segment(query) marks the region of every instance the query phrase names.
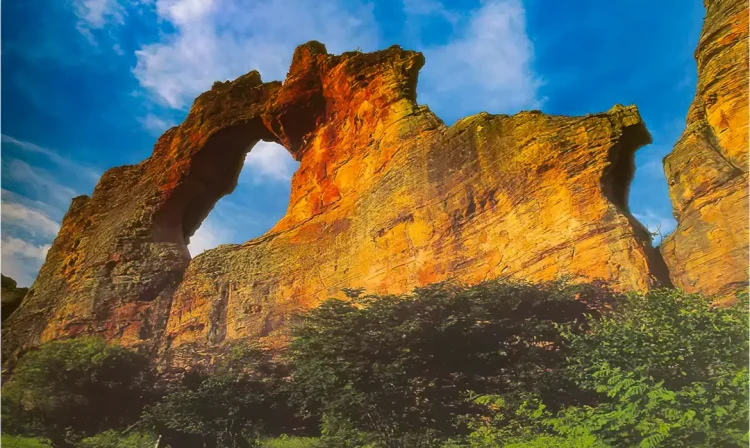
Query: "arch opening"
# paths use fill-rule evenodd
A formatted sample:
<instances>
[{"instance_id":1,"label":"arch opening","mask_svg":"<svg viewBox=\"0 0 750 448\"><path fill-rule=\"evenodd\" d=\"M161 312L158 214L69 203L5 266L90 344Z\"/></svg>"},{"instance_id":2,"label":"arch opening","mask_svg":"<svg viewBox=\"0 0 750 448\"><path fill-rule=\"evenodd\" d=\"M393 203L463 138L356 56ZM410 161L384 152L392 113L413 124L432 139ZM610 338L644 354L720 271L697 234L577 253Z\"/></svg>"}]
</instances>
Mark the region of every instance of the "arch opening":
<instances>
[{"instance_id":1,"label":"arch opening","mask_svg":"<svg viewBox=\"0 0 750 448\"><path fill-rule=\"evenodd\" d=\"M209 182L204 183L205 192L210 197L217 197L212 207L199 209L202 213L186 209L184 231L192 230L190 234L185 234L185 241L191 257L224 244L240 244L264 234L274 226L285 214L288 206L291 190L291 178L300 165L285 148L274 141L255 140L251 142L236 154L227 154L228 162L227 169L216 171L216 166L209 163L203 168L204 172L224 176L225 180L219 180L226 185L213 185Z\"/></svg>"}]
</instances>

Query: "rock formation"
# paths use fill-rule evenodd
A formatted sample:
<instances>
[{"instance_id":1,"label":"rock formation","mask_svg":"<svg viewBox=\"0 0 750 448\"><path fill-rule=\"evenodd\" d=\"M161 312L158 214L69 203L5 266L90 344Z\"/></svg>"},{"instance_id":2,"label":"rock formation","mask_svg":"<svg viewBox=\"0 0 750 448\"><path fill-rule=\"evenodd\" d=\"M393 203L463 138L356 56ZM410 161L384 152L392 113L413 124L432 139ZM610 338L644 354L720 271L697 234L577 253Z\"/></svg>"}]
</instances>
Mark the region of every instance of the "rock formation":
<instances>
[{"instance_id":1,"label":"rock formation","mask_svg":"<svg viewBox=\"0 0 750 448\"><path fill-rule=\"evenodd\" d=\"M548 116L534 110L511 116L480 113L448 126L416 100L417 73L424 62L421 54L394 47L378 52L328 55L323 45L313 41L297 48L286 81L263 83L257 71L220 84L198 97L185 121L158 139L151 157L137 165L111 169L103 175L91 197L75 197L33 288L3 326L3 359L11 363L22 351L51 339L94 333L152 353L166 372L210 360L231 342L262 339L270 346L284 345L290 316L348 288L363 287L372 292L400 293L422 284L451 279L470 283L503 276L542 281L568 273L582 280L602 279L618 290L642 290L672 283L687 290L726 297L748 280L748 211L747 2L736 0L707 1L707 16L697 52L699 83L684 134L664 163L679 227L661 246L662 255L651 247L649 233L629 213L627 199L635 151L651 139L635 107L616 106L604 113L579 117ZM222 245L191 260L186 244L218 200L234 189L245 156L259 140L281 143L300 162L286 215L265 235L241 245Z\"/></svg>"},{"instance_id":2,"label":"rock formation","mask_svg":"<svg viewBox=\"0 0 750 448\"><path fill-rule=\"evenodd\" d=\"M28 288L17 288L17 282L11 278L4 275L0 275L2 281L0 295L2 321L4 321L19 307L28 291Z\"/></svg>"},{"instance_id":3,"label":"rock formation","mask_svg":"<svg viewBox=\"0 0 750 448\"><path fill-rule=\"evenodd\" d=\"M747 0L707 0L704 26L695 55L698 68L698 81L696 95L688 113L686 130L664 162L675 216L678 222L677 229L663 243L661 249L674 285L685 290L724 298L732 296L735 290L748 283L748 5Z\"/></svg>"},{"instance_id":4,"label":"rock formation","mask_svg":"<svg viewBox=\"0 0 750 448\"><path fill-rule=\"evenodd\" d=\"M220 84L198 97L184 123L167 131L156 143L152 156L139 164L107 170L90 197L75 198L24 305L12 315L3 331L3 352L10 361L25 349L50 339L92 333L151 351L169 368L205 361L231 341L261 338L271 345L284 344L284 329L291 315L349 287L364 287L373 292L403 293L415 286L451 278L469 283L502 276L542 281L567 273L585 279L601 278L619 290L642 290L669 282L667 272L645 229L629 214L627 199L635 151L651 139L635 107L616 106L607 112L583 117L548 116L534 110L511 116L483 113L460 120L449 128L425 106L417 105L415 89L423 55L395 47L373 53L328 54L321 43L311 42L296 49L286 82L262 83L257 71ZM301 164L293 179L291 199L286 215L265 235L241 245L224 245L191 259L186 245L219 198L233 191L246 154L258 140L281 143Z\"/></svg>"}]
</instances>

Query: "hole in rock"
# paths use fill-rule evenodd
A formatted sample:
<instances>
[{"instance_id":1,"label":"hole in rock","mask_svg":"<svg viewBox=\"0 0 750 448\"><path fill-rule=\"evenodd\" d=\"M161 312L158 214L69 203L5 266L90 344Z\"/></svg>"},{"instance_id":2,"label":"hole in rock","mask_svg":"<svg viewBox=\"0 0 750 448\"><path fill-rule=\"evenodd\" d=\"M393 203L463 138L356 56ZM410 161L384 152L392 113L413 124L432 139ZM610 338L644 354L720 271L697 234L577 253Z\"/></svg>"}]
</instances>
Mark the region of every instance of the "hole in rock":
<instances>
[{"instance_id":1,"label":"hole in rock","mask_svg":"<svg viewBox=\"0 0 750 448\"><path fill-rule=\"evenodd\" d=\"M240 173L228 171L219 175L237 178L235 189L219 200L192 236L185 235L189 240L188 249L192 257L223 244L240 244L262 235L274 226L286 213L290 196L291 179L299 164L283 146L272 142L259 141L246 154L239 167ZM189 212L184 225L188 228L192 226L191 222L199 217L190 217Z\"/></svg>"},{"instance_id":2,"label":"hole in rock","mask_svg":"<svg viewBox=\"0 0 750 448\"><path fill-rule=\"evenodd\" d=\"M672 145L677 138L667 139L657 134L654 137L654 143L641 148L635 155L635 170L628 197L630 210L633 216L651 233L653 246L659 246L664 239L675 230L677 223L673 215L667 180L661 160L671 151Z\"/></svg>"}]
</instances>

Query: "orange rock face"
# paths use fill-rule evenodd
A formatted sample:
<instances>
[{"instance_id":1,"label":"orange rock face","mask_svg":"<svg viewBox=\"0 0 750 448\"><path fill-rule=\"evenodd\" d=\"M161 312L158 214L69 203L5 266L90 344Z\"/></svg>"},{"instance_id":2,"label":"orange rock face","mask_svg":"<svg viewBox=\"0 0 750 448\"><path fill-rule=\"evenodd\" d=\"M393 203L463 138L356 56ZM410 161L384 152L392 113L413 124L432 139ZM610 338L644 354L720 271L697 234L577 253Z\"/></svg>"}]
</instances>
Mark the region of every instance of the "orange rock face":
<instances>
[{"instance_id":1,"label":"orange rock face","mask_svg":"<svg viewBox=\"0 0 750 448\"><path fill-rule=\"evenodd\" d=\"M450 278L469 283L502 276L544 281L567 273L585 279L603 279L619 290L644 290L669 281L665 266L644 228L628 213L627 195L634 168L634 152L651 139L635 107L616 106L607 112L583 117L548 116L535 111L509 116L483 113L466 118L449 127L416 100L417 74L424 62L422 54L395 47L369 54L328 55L321 44L312 42L297 48L286 82L262 83L256 71L230 82L215 84L212 90L198 97L183 125L170 129L159 139L150 158L137 165L111 169L102 178L91 197L76 198L25 302L10 318L3 331L3 351L11 359L25 348L56 338L92 332L154 353L166 369L209 361L230 342L261 338L271 345L283 344L290 316L348 288L364 287L373 292L401 293L420 285ZM247 151L259 140L282 143L301 164L292 181L292 197L285 217L266 235L241 245L224 245L191 259L187 249L189 239L220 197L233 191Z\"/></svg>"},{"instance_id":2,"label":"orange rock face","mask_svg":"<svg viewBox=\"0 0 750 448\"><path fill-rule=\"evenodd\" d=\"M665 240L661 249L674 285L688 291L731 298L735 290L748 283L748 2L744 0L714 0L706 2L707 12L698 48L695 54L698 67L698 84L695 98L688 113L686 129L671 153L665 159L664 165L675 215L678 222L677 230Z\"/></svg>"}]
</instances>

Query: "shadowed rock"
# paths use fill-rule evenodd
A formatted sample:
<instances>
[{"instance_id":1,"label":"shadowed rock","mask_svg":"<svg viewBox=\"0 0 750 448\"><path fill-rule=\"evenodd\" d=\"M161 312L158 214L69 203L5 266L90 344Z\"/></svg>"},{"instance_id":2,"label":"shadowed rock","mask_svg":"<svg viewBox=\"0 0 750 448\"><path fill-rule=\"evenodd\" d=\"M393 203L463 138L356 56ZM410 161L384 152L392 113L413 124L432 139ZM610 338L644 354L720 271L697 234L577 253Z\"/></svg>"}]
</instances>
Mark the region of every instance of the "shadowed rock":
<instances>
[{"instance_id":1,"label":"shadowed rock","mask_svg":"<svg viewBox=\"0 0 750 448\"><path fill-rule=\"evenodd\" d=\"M28 288L18 288L16 281L9 277L3 275L1 276L2 282L2 287L0 292L1 300L1 307L2 321L4 321L19 307L28 291Z\"/></svg>"}]
</instances>

